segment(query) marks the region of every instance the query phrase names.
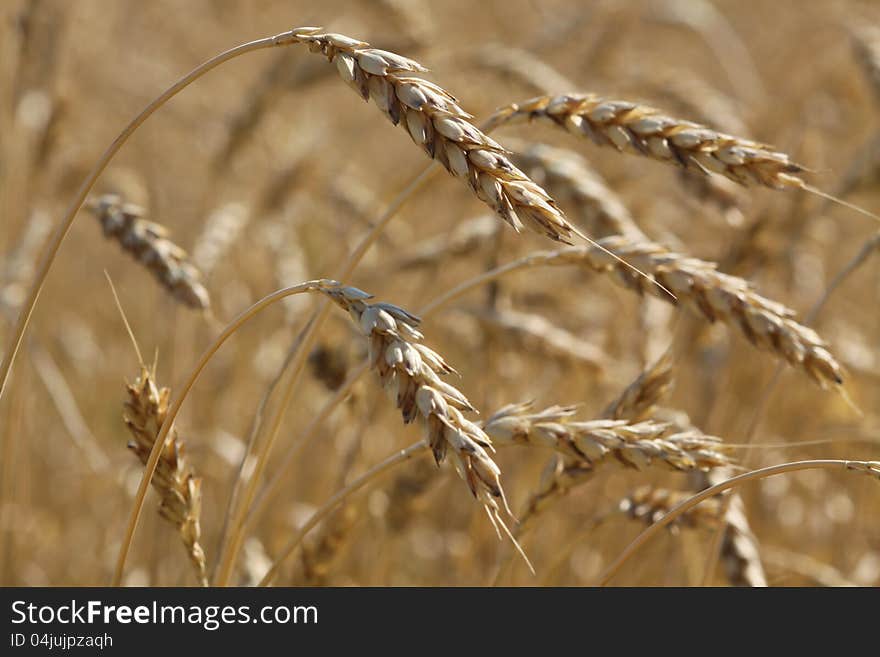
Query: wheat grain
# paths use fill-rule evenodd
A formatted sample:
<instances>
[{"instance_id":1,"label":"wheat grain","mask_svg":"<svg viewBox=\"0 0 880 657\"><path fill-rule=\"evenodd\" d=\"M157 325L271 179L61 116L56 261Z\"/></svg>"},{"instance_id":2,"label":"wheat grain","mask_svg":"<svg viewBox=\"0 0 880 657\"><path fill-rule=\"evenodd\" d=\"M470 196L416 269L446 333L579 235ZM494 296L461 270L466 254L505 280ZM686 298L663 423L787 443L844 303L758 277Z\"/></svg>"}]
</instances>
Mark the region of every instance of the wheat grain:
<instances>
[{"instance_id":1,"label":"wheat grain","mask_svg":"<svg viewBox=\"0 0 880 657\"><path fill-rule=\"evenodd\" d=\"M419 63L396 54L372 48L367 43L341 35L321 32L320 28L296 28L291 33L291 40L306 43L313 52L320 52L335 64L340 75L365 101L371 98L393 123L404 127L414 142L430 157L438 161L451 173L465 182L479 198L518 231L525 227L558 241L570 243L573 230L550 197L512 164L505 150L470 122L471 116L460 107L456 99L439 86L411 75L427 71Z\"/></svg>"},{"instance_id":2,"label":"wheat grain","mask_svg":"<svg viewBox=\"0 0 880 657\"><path fill-rule=\"evenodd\" d=\"M612 100L589 94L566 94L557 96L542 96L506 106L496 111L487 122L487 130L493 130L503 125L526 122L538 119L546 120L576 136L590 138L596 144L678 165L686 169L706 174L717 173L743 185L756 184L776 189L803 188L805 183L796 175L806 170L792 161L788 155L775 151L769 146L716 131L699 124L670 117L651 107L624 100Z\"/></svg>"},{"instance_id":3,"label":"wheat grain","mask_svg":"<svg viewBox=\"0 0 880 657\"><path fill-rule=\"evenodd\" d=\"M124 249L151 271L156 279L180 302L193 309L207 309L210 304L209 294L200 281L201 275L197 268L190 262L185 251L167 238L167 231L163 226L144 219L145 210L139 206L123 202L117 195L104 195L93 201L90 207L100 223L106 237L113 239Z\"/></svg>"},{"instance_id":4,"label":"wheat grain","mask_svg":"<svg viewBox=\"0 0 880 657\"><path fill-rule=\"evenodd\" d=\"M205 553L200 543L201 479L195 476L186 458L184 444L173 425L164 444L151 484L161 498L159 510L161 516L177 527L200 584L207 586ZM153 375L142 366L140 375L133 384L128 384L124 420L134 439L128 446L135 453L142 463L146 464L168 410L170 392L169 388L158 388Z\"/></svg>"}]
</instances>

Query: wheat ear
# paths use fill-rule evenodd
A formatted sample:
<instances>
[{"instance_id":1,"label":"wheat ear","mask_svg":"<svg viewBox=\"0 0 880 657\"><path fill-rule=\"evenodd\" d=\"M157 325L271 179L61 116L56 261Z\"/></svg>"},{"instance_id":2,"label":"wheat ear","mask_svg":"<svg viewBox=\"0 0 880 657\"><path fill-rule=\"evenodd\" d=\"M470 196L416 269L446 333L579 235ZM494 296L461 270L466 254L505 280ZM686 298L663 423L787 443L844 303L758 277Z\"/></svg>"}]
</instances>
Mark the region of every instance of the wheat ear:
<instances>
[{"instance_id":1,"label":"wheat ear","mask_svg":"<svg viewBox=\"0 0 880 657\"><path fill-rule=\"evenodd\" d=\"M571 406L553 406L536 413L529 413L531 403L506 405L488 419L483 427L487 435L499 444L514 443L551 448L580 462L581 466L592 467L612 456L624 465L641 471L659 464L675 470L706 470L728 464L727 450L719 438L707 436L697 431L676 431L672 424L652 421L633 423L626 420L603 419L588 421L571 421L577 409Z\"/></svg>"},{"instance_id":2,"label":"wheat ear","mask_svg":"<svg viewBox=\"0 0 880 657\"><path fill-rule=\"evenodd\" d=\"M201 479L195 476L185 457L184 444L173 424L165 441L151 484L161 498L159 510L161 516L177 527L195 571L196 576L201 585L207 586L205 553L200 543ZM170 392L169 388L158 388L151 373L142 366L140 375L133 384L128 384L124 418L125 423L134 439L129 443L129 447L137 456L142 463L146 464L168 410Z\"/></svg>"},{"instance_id":3,"label":"wheat ear","mask_svg":"<svg viewBox=\"0 0 880 657\"><path fill-rule=\"evenodd\" d=\"M676 295L678 301L711 322L720 321L739 330L756 347L773 353L804 372L823 387L843 384L843 371L823 340L815 331L797 322L794 311L781 304L759 295L746 280L718 272L712 263L677 254L652 241L634 242L619 235L600 240L601 245L651 275ZM655 286L643 284L643 279L634 275L603 251L592 247L568 247L557 252L548 260L548 264L579 264L600 272L613 273L618 281L641 294L656 291ZM666 294L657 294L661 299L671 301Z\"/></svg>"},{"instance_id":4,"label":"wheat ear","mask_svg":"<svg viewBox=\"0 0 880 657\"><path fill-rule=\"evenodd\" d=\"M100 223L105 236L118 242L122 248L149 269L162 286L177 300L191 308L204 310L210 306L210 298L207 291L200 281L201 273L190 261L186 252L167 238L167 231L162 225L144 219L145 210L137 205L122 202L121 198L113 194L102 196L91 203L90 207Z\"/></svg>"},{"instance_id":5,"label":"wheat ear","mask_svg":"<svg viewBox=\"0 0 880 657\"><path fill-rule=\"evenodd\" d=\"M701 173L717 173L743 185L760 185L776 189L803 188L807 184L796 175L805 172L804 167L793 162L787 154L776 151L764 144L723 133L696 123L667 116L657 109L630 101L606 99L592 94L564 94L555 96L541 96L519 103L514 103L497 110L488 120L486 129L493 129L505 124L520 123L537 119L546 120L576 136L589 138L600 145L674 164Z\"/></svg>"},{"instance_id":6,"label":"wheat ear","mask_svg":"<svg viewBox=\"0 0 880 657\"><path fill-rule=\"evenodd\" d=\"M618 510L633 519L649 525L658 520L676 505L689 497L690 493L651 486L639 486L619 502ZM714 528L719 526L721 511L719 498L710 498L706 502L691 509L678 518L675 523L669 526L669 531L676 531L679 527L696 528Z\"/></svg>"},{"instance_id":7,"label":"wheat ear","mask_svg":"<svg viewBox=\"0 0 880 657\"><path fill-rule=\"evenodd\" d=\"M394 53L372 48L365 42L342 35L322 32L320 28L305 27L292 30L291 40L306 43L313 52L319 52L335 63L340 76L365 100L372 99L393 124L404 127L414 142L431 158L438 161L452 174L465 182L479 198L518 231L525 227L558 241L570 243L574 231L547 193L512 164L506 150L477 128L455 98L439 86L411 75L427 71L420 63Z\"/></svg>"},{"instance_id":8,"label":"wheat ear","mask_svg":"<svg viewBox=\"0 0 880 657\"><path fill-rule=\"evenodd\" d=\"M502 528L510 535L500 513L502 509L510 514L500 479L501 471L489 455L493 449L490 439L481 427L465 418L463 412L476 410L463 394L439 377L453 371L440 355L421 344L422 335L417 328L420 320L399 307L385 303L367 303L372 296L354 287L324 287L320 291L349 313L368 341L370 367L376 371L384 388L395 400L406 424L420 418L426 431L426 440L438 465L450 453L456 469L475 497L483 506L496 529Z\"/></svg>"}]
</instances>

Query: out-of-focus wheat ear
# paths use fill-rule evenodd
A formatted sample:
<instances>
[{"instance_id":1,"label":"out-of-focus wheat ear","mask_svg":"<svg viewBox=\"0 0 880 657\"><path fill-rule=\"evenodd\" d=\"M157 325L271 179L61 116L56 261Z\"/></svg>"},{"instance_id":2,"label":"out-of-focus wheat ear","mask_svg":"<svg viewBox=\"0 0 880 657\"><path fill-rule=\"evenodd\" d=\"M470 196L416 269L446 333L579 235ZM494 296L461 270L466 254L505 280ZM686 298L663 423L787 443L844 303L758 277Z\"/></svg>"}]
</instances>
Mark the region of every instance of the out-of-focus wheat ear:
<instances>
[{"instance_id":1,"label":"out-of-focus wheat ear","mask_svg":"<svg viewBox=\"0 0 880 657\"><path fill-rule=\"evenodd\" d=\"M0 267L2 285L0 285L0 312L7 313L15 313L25 299L26 291L25 283L33 276L34 266L38 250L51 229L52 225L47 213L42 210L33 210L30 215L15 245L8 253L4 255Z\"/></svg>"},{"instance_id":2,"label":"out-of-focus wheat ear","mask_svg":"<svg viewBox=\"0 0 880 657\"><path fill-rule=\"evenodd\" d=\"M758 185L776 189L805 188L806 184L798 175L807 169L792 161L787 154L773 150L770 146L713 130L705 126L665 115L660 110L631 101L606 99L592 94L566 94L555 96L542 96L506 106L496 111L485 123L489 131L504 125L544 120L580 138L587 138L599 145L673 164L698 173L722 175L742 185Z\"/></svg>"},{"instance_id":3,"label":"out-of-focus wheat ear","mask_svg":"<svg viewBox=\"0 0 880 657\"><path fill-rule=\"evenodd\" d=\"M303 545L300 560L302 574L300 579L302 586L326 586L327 578L334 565L343 556L344 548L349 539L356 520L358 516L356 507L350 504L336 511L331 518L326 520L319 535Z\"/></svg>"},{"instance_id":4,"label":"out-of-focus wheat ear","mask_svg":"<svg viewBox=\"0 0 880 657\"><path fill-rule=\"evenodd\" d=\"M477 308L470 311L487 330L513 346L542 359L549 359L567 365L578 365L583 366L594 372L601 372L608 364L608 358L602 349L557 326L542 316L499 308L488 310L484 308Z\"/></svg>"},{"instance_id":5,"label":"out-of-focus wheat ear","mask_svg":"<svg viewBox=\"0 0 880 657\"><path fill-rule=\"evenodd\" d=\"M231 202L222 205L215 209L208 217L193 250L192 259L193 263L203 275L209 276L220 261L238 240L250 220L251 216L249 209L246 205L236 202Z\"/></svg>"},{"instance_id":6,"label":"out-of-focus wheat ear","mask_svg":"<svg viewBox=\"0 0 880 657\"><path fill-rule=\"evenodd\" d=\"M672 356L670 352L666 352L646 369L631 383L625 388L617 398L608 405L602 413L602 417L613 419L628 419L635 422L651 416L657 403L668 395L674 381Z\"/></svg>"},{"instance_id":7,"label":"out-of-focus wheat ear","mask_svg":"<svg viewBox=\"0 0 880 657\"><path fill-rule=\"evenodd\" d=\"M634 239L647 239L620 198L614 193L603 179L581 155L567 149L515 140L506 140L515 151L513 159L530 177L549 191L566 210L568 215L580 219L589 234L596 238L621 234Z\"/></svg>"},{"instance_id":8,"label":"out-of-focus wheat ear","mask_svg":"<svg viewBox=\"0 0 880 657\"><path fill-rule=\"evenodd\" d=\"M546 192L512 164L507 151L471 123L471 115L464 111L453 96L439 86L413 75L427 71L418 62L387 51L371 48L367 43L338 34L323 33L320 28L296 28L290 32L290 40L306 43L313 52L321 53L334 63L342 79L365 100L372 99L393 124L403 127L416 145L463 182L502 219L519 231L524 227L560 242L571 243L574 230Z\"/></svg>"},{"instance_id":9,"label":"out-of-focus wheat ear","mask_svg":"<svg viewBox=\"0 0 880 657\"><path fill-rule=\"evenodd\" d=\"M574 83L550 65L540 59L532 52L495 43L477 46L473 51L468 52L466 61L468 65L489 70L497 73L511 81L524 86L534 93L548 93L557 89L569 89L575 87Z\"/></svg>"},{"instance_id":10,"label":"out-of-focus wheat ear","mask_svg":"<svg viewBox=\"0 0 880 657\"><path fill-rule=\"evenodd\" d=\"M159 514L176 527L181 537L199 583L207 587L206 556L200 543L201 479L195 475L186 458L184 443L173 425L164 444L151 484L160 497ZM142 366L140 374L134 383L127 385L127 398L124 405L124 418L126 426L133 437L128 446L137 456L142 463L146 464L168 410L170 392L169 388L158 388L150 371Z\"/></svg>"},{"instance_id":11,"label":"out-of-focus wheat ear","mask_svg":"<svg viewBox=\"0 0 880 657\"><path fill-rule=\"evenodd\" d=\"M794 311L757 293L747 280L717 272L715 264L675 253L656 243L631 241L621 236L613 236L599 241L601 246L650 275L676 296L678 302L711 322L720 321L737 329L756 347L774 354L805 373L822 387L839 386L843 383L843 370L823 339L812 329L797 322ZM642 294L649 292L667 301L672 300L658 288L608 256L606 251L590 247L567 247L544 259L545 264L580 264L599 272L612 273L618 282Z\"/></svg>"},{"instance_id":12,"label":"out-of-focus wheat ear","mask_svg":"<svg viewBox=\"0 0 880 657\"><path fill-rule=\"evenodd\" d=\"M851 37L854 53L876 98L880 103L880 27L873 25L853 25L849 30Z\"/></svg>"},{"instance_id":13,"label":"out-of-focus wheat ear","mask_svg":"<svg viewBox=\"0 0 880 657\"><path fill-rule=\"evenodd\" d=\"M498 224L494 216L488 215L482 215L462 222L450 232L429 239L421 240L397 263L396 267L405 270L418 269L436 266L457 258L464 258L487 246L491 237L495 235Z\"/></svg>"},{"instance_id":14,"label":"out-of-focus wheat ear","mask_svg":"<svg viewBox=\"0 0 880 657\"><path fill-rule=\"evenodd\" d=\"M101 225L106 238L112 239L150 271L161 285L178 301L191 308L203 310L210 307L210 295L201 282L201 273L190 261L186 252L168 239L166 229L159 224L144 219L145 210L139 206L123 202L120 197L111 194L102 196L92 201L89 206Z\"/></svg>"},{"instance_id":15,"label":"out-of-focus wheat ear","mask_svg":"<svg viewBox=\"0 0 880 657\"><path fill-rule=\"evenodd\" d=\"M381 9L384 13L383 20L394 30L394 40L402 47L422 49L429 45L437 36L433 28L431 14L431 8L427 0L377 0L374 6Z\"/></svg>"},{"instance_id":16,"label":"out-of-focus wheat ear","mask_svg":"<svg viewBox=\"0 0 880 657\"><path fill-rule=\"evenodd\" d=\"M664 515L677 504L691 496L690 492L673 490L648 485L638 487L618 503L618 510L633 519L638 520L648 525L652 524ZM680 527L717 529L721 522L721 506L719 498L712 498L688 511L669 526L669 531L677 531Z\"/></svg>"},{"instance_id":17,"label":"out-of-focus wheat ear","mask_svg":"<svg viewBox=\"0 0 880 657\"><path fill-rule=\"evenodd\" d=\"M726 577L732 586L745 587L764 587L768 586L761 556L760 546L750 527L741 495L734 491L722 507L724 531L721 544L721 557ZM694 488L699 491L722 482L733 476L734 472L731 468L720 467L711 471L694 475L696 483Z\"/></svg>"}]
</instances>

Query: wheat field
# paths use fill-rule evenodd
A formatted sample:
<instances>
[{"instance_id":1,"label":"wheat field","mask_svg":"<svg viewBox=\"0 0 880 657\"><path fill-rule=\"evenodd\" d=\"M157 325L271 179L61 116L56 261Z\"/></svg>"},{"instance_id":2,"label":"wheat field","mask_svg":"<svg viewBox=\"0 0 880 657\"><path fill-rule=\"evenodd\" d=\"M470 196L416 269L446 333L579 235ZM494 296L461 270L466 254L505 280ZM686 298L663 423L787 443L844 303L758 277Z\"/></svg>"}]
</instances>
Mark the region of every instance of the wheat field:
<instances>
[{"instance_id":1,"label":"wheat field","mask_svg":"<svg viewBox=\"0 0 880 657\"><path fill-rule=\"evenodd\" d=\"M615 0L362 1L7 0L0 4L0 302L0 585L253 586L876 586L880 581L880 210L880 10L872 0ZM181 78L180 90L114 143L129 121ZM208 70L182 77L216 54L257 39Z\"/></svg>"}]
</instances>

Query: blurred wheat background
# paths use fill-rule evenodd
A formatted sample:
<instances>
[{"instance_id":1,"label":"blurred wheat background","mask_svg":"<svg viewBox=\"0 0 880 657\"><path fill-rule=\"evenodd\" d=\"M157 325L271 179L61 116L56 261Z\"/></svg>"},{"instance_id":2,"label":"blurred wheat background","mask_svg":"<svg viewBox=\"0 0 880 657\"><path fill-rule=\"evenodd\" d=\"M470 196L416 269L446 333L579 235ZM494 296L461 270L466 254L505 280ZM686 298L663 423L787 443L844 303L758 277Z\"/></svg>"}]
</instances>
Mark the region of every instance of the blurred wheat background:
<instances>
[{"instance_id":1,"label":"blurred wheat background","mask_svg":"<svg viewBox=\"0 0 880 657\"><path fill-rule=\"evenodd\" d=\"M803 180L871 211L880 207L880 11L871 0L642 0L300 2L293 0L3 1L0 15L0 342L5 351L42 246L93 163L127 121L177 78L224 48L302 25L319 25L416 60L481 123L496 108L546 93L586 92L648 104L670 115L773 146L809 169ZM175 295L122 248L87 208L81 211L52 268L0 407L0 582L4 585L103 585L110 581L144 465L130 450L126 385L142 384L138 360L104 274L108 273L156 384L176 390L220 328L248 306L277 288L334 275L383 210L428 162L407 136L346 88L327 59L296 45L242 56L203 77L145 122L98 180L90 199L112 194L189 253L211 306ZM676 253L708 261L804 317L858 253L863 256L810 323L845 370L844 385L820 387L800 368L785 366L771 390L778 359L755 347L732 325L677 308L656 292L637 295L606 274L582 267L533 267L474 288L423 319L424 341L462 375L447 377L487 419L503 406L534 400L533 410L575 404L580 422L616 416L605 411L658 358L662 381L629 420L655 421L721 438L734 465L720 476L789 461L822 458L877 460L880 393L880 256L876 222L800 189L750 188L596 145L537 122L500 127L491 136L516 154L515 163L553 196L572 224L596 238L619 232L601 222L606 216ZM303 294L273 306L253 319L222 347L188 396L174 425L190 471L160 495L150 491L122 580L125 585L194 585L199 582L181 544L194 519L156 510L161 500L195 514L208 579L215 576L237 475L280 482L269 504L243 511L247 524L227 583L256 585L314 511L369 468L423 436L399 414L370 371L308 438L305 430L367 356L367 342L346 315L334 307L317 336L263 472L255 473L247 442L265 446L285 386L270 387L321 299ZM718 473L624 466L615 458L592 464L533 445L517 445L494 453L513 514L529 522L507 521L537 571L534 576L506 538L502 541L449 462L437 468L428 450L390 469L338 506L279 567L277 583L287 585L590 585L631 540L675 501L719 480ZM643 547L611 582L620 585L877 585L880 581L880 492L876 480L848 472L809 470L746 484L729 510L716 497ZM456 180L442 171L404 205L346 283L415 313L440 294L494 267L559 245L531 231L516 234ZM564 490L533 514L536 496L554 481ZM717 568L712 566L718 531L728 532ZM587 471L568 481L558 472L572 467Z\"/></svg>"}]
</instances>

